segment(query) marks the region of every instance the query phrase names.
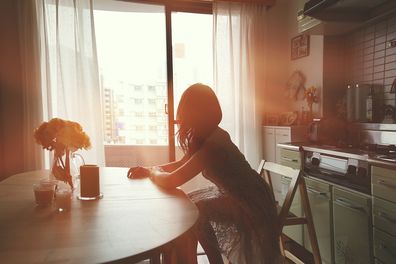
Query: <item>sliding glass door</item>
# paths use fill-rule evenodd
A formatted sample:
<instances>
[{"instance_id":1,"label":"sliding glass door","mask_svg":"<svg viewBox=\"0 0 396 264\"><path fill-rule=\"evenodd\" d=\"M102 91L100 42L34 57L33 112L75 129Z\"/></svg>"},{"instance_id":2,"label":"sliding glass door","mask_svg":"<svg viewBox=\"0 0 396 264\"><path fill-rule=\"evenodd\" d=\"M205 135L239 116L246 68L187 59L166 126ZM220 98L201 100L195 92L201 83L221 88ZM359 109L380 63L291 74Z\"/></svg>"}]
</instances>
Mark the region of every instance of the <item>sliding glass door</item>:
<instances>
[{"instance_id":1,"label":"sliding glass door","mask_svg":"<svg viewBox=\"0 0 396 264\"><path fill-rule=\"evenodd\" d=\"M190 85L199 81L212 86L212 16L207 14L199 14L184 12L175 12L169 7L162 5L117 1L94 1L94 11L96 39L101 85L103 117L104 121L103 128L105 140L105 157L107 166L124 166L149 165L163 163L176 159L176 157L174 115L182 92Z\"/></svg>"},{"instance_id":2,"label":"sliding glass door","mask_svg":"<svg viewBox=\"0 0 396 264\"><path fill-rule=\"evenodd\" d=\"M171 12L172 41L173 53L172 59L173 63L173 83L174 105L176 110L181 96L185 89L195 83L202 83L213 87L213 40L212 42L213 27L212 14L181 12ZM182 155L181 148L176 148L176 159ZM176 111L173 117L176 119ZM176 124L174 129L177 130Z\"/></svg>"}]
</instances>

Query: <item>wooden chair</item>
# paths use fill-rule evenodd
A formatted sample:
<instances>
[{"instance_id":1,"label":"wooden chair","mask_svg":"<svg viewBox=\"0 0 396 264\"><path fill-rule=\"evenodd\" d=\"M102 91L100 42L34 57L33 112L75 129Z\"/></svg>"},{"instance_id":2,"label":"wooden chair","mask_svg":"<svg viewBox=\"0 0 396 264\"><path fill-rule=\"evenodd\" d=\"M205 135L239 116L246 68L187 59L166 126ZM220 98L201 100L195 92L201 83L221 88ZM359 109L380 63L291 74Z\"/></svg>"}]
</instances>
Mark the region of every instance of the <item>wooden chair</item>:
<instances>
[{"instance_id":1,"label":"wooden chair","mask_svg":"<svg viewBox=\"0 0 396 264\"><path fill-rule=\"evenodd\" d=\"M315 264L321 264L321 259L316 234L314 227L313 220L308 198L305 182L301 170L295 169L275 163L262 160L259 165L258 172L266 181L270 186L270 187L273 192L273 187L271 177L279 176L277 177L285 176L291 179L291 182L282 206L278 206L279 229L281 250L284 257L296 263L305 263L285 248L282 229L286 226L299 225L305 224L307 226L309 237L311 243L313 256ZM300 217L295 216L289 211L294 197L298 187L299 188L303 210L304 210L304 216Z\"/></svg>"}]
</instances>

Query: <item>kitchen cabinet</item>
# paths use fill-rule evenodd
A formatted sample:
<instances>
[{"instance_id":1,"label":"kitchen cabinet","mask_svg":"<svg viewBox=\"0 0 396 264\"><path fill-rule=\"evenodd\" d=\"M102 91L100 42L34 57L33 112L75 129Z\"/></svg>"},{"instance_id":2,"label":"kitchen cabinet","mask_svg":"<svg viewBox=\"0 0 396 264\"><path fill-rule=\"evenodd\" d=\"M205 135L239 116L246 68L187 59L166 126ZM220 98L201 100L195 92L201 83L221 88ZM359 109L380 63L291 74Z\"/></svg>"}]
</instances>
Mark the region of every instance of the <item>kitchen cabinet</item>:
<instances>
[{"instance_id":1,"label":"kitchen cabinet","mask_svg":"<svg viewBox=\"0 0 396 264\"><path fill-rule=\"evenodd\" d=\"M299 151L285 149L283 148L279 148L279 156L280 164L296 169L301 169L301 156ZM283 232L288 236L301 245L303 245L303 232L304 228L303 225L297 225L293 226L288 226L284 227ZM290 208L290 212L297 216L302 216L302 208L300 192L297 190L293 200ZM292 179L282 176L281 179L281 184L279 196L278 200L280 204L283 204L286 195L289 189L290 184Z\"/></svg>"},{"instance_id":2,"label":"kitchen cabinet","mask_svg":"<svg viewBox=\"0 0 396 264\"><path fill-rule=\"evenodd\" d=\"M263 126L262 132L263 134L263 159L274 162L280 162L280 151L277 147L277 143L298 142L302 142L306 140L307 136L307 126Z\"/></svg>"},{"instance_id":3,"label":"kitchen cabinet","mask_svg":"<svg viewBox=\"0 0 396 264\"><path fill-rule=\"evenodd\" d=\"M307 191L312 214L315 229L320 252L323 264L328 264L334 263L333 256L332 210L332 202L331 185L311 178L305 178ZM312 252L309 237L307 230L304 230L304 244L305 248Z\"/></svg>"},{"instance_id":4,"label":"kitchen cabinet","mask_svg":"<svg viewBox=\"0 0 396 264\"><path fill-rule=\"evenodd\" d=\"M372 246L371 197L366 195L339 188L333 186L333 217L334 239L334 258L336 264L358 263L361 264L366 263L368 264L373 263Z\"/></svg>"},{"instance_id":5,"label":"kitchen cabinet","mask_svg":"<svg viewBox=\"0 0 396 264\"><path fill-rule=\"evenodd\" d=\"M301 167L301 159L299 151L290 150L277 147L277 144L291 142L303 142L306 138L307 129L306 126L292 126L288 127L272 126L263 126L263 159L298 169ZM275 198L282 205L290 183L290 179L276 175L275 175L272 182ZM303 227L301 226L289 226L284 228L284 233L295 241L301 245L303 245ZM302 210L299 191L295 196L290 209L292 213L298 216L302 216Z\"/></svg>"},{"instance_id":6,"label":"kitchen cabinet","mask_svg":"<svg viewBox=\"0 0 396 264\"><path fill-rule=\"evenodd\" d=\"M263 159L268 161L275 162L281 164L281 149L276 146L280 143L295 142L301 142L306 140L307 130L307 126L291 126L287 127L283 126L263 126L262 134L263 142ZM280 198L282 191L282 186L281 177L274 177L273 185L275 194L275 198ZM283 157L288 159L287 154ZM298 163L298 169L301 163ZM284 164L288 166L291 164ZM286 163L286 160L282 161Z\"/></svg>"},{"instance_id":7,"label":"kitchen cabinet","mask_svg":"<svg viewBox=\"0 0 396 264\"><path fill-rule=\"evenodd\" d=\"M375 166L371 166L372 180L372 190L373 212L372 216L373 224L373 245L375 261L378 263L390 264L396 263L396 186L396 170Z\"/></svg>"}]
</instances>

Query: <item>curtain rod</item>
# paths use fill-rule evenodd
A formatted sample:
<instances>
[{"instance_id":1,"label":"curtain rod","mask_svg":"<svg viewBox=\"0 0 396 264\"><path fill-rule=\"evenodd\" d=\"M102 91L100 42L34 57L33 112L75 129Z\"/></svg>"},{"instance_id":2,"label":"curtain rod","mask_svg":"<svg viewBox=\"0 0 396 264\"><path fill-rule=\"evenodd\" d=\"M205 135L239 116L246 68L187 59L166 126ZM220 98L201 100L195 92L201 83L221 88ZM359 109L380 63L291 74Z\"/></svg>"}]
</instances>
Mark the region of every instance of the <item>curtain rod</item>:
<instances>
[{"instance_id":1,"label":"curtain rod","mask_svg":"<svg viewBox=\"0 0 396 264\"><path fill-rule=\"evenodd\" d=\"M121 0L119 1L124 1L148 3L158 3L172 5L176 5L174 6L181 5L191 5L212 5L212 3L216 0ZM231 2L252 3L261 3L268 6L272 6L276 4L276 0L222 0L220 1Z\"/></svg>"}]
</instances>

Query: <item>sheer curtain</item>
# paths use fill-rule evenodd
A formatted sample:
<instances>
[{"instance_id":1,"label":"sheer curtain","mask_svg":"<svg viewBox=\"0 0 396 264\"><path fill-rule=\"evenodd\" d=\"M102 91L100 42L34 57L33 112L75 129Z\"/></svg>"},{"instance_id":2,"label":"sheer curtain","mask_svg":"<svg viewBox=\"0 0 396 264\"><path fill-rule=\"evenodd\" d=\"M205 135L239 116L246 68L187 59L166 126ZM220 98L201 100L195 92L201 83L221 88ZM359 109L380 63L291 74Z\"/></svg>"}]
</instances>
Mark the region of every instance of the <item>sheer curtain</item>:
<instances>
[{"instance_id":1,"label":"sheer curtain","mask_svg":"<svg viewBox=\"0 0 396 264\"><path fill-rule=\"evenodd\" d=\"M219 2L214 2L213 8L214 24L214 86L223 110L223 119L221 126L229 132L234 142L240 149L252 167L254 168L258 165L261 158L261 119L259 113L259 108L256 101L259 87L256 87L256 83L258 70L263 63L264 58L261 53L264 47L262 40L265 34L265 28L266 6L258 3Z\"/></svg>"},{"instance_id":2,"label":"sheer curtain","mask_svg":"<svg viewBox=\"0 0 396 264\"><path fill-rule=\"evenodd\" d=\"M55 117L76 121L81 124L84 130L90 137L92 148L87 151L80 151L86 162L104 166L104 152L100 88L99 75L96 50L92 0L36 0L40 49L41 73L41 81L43 97L43 119L48 120Z\"/></svg>"}]
</instances>

